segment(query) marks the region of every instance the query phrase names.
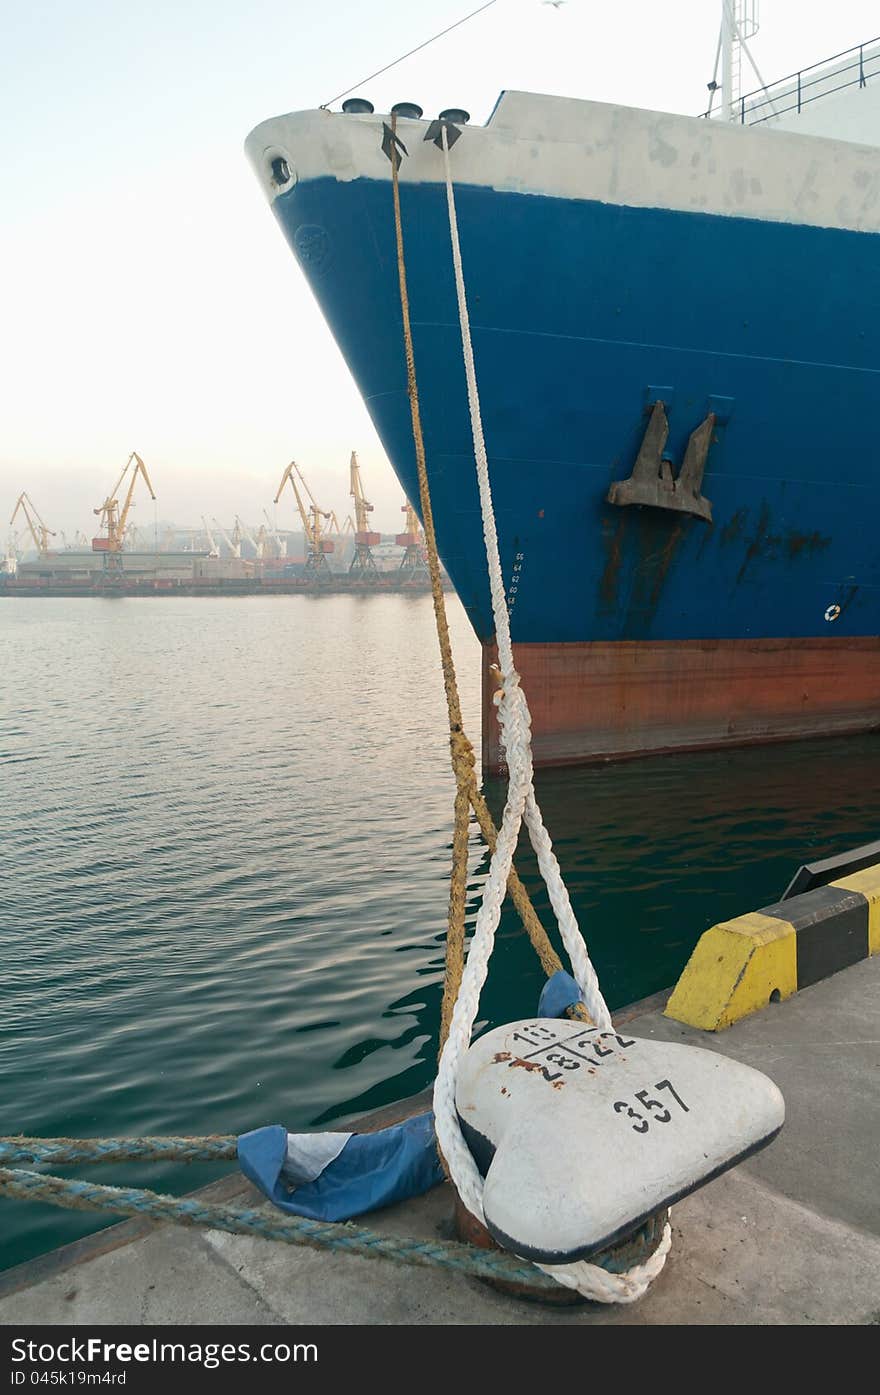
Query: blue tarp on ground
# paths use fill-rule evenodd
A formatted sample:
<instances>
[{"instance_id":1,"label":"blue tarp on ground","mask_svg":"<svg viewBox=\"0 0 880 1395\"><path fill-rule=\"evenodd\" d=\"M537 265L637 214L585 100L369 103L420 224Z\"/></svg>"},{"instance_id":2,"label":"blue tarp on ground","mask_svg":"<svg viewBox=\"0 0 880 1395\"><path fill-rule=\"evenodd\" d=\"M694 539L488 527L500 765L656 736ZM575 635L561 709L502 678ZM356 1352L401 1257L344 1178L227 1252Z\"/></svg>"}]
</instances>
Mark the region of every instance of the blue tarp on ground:
<instances>
[{"instance_id":1,"label":"blue tarp on ground","mask_svg":"<svg viewBox=\"0 0 880 1395\"><path fill-rule=\"evenodd\" d=\"M428 1112L374 1133L352 1134L341 1150L316 1178L297 1185L288 1168L288 1131L282 1126L267 1126L241 1136L238 1141L238 1160L244 1174L283 1211L317 1220L342 1221L424 1193L441 1182L444 1176L436 1149L433 1112Z\"/></svg>"},{"instance_id":2,"label":"blue tarp on ground","mask_svg":"<svg viewBox=\"0 0 880 1395\"><path fill-rule=\"evenodd\" d=\"M569 1007L581 1001L580 990L574 978L563 969L553 974L545 984L538 1002L537 1016L547 1018L561 1018Z\"/></svg>"},{"instance_id":3,"label":"blue tarp on ground","mask_svg":"<svg viewBox=\"0 0 880 1395\"><path fill-rule=\"evenodd\" d=\"M442 1182L444 1177L437 1153L433 1112L427 1112L373 1133L290 1134L282 1125L272 1125L252 1131L238 1138L238 1159L243 1174L284 1212L322 1221L342 1221L420 1195ZM538 1017L562 1017L568 1007L581 999L577 984L570 974L560 970L548 980L539 999Z\"/></svg>"}]
</instances>

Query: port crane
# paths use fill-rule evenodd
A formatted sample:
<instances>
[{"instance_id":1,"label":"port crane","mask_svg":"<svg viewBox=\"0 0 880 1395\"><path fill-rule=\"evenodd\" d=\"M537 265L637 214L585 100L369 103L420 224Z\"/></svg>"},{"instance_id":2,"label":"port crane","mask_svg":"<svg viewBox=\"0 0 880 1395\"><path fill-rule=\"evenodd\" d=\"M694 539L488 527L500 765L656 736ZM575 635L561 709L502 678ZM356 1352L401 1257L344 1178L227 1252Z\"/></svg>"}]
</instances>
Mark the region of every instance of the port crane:
<instances>
[{"instance_id":1,"label":"port crane","mask_svg":"<svg viewBox=\"0 0 880 1395\"><path fill-rule=\"evenodd\" d=\"M345 542L349 536L353 536L356 531L354 521L349 513L346 517L341 527L337 525L337 530L340 542L344 546Z\"/></svg>"},{"instance_id":2,"label":"port crane","mask_svg":"<svg viewBox=\"0 0 880 1395\"><path fill-rule=\"evenodd\" d=\"M330 570L326 556L334 551L335 543L323 537L323 521L329 521L332 515L318 506L296 462L291 460L284 472L274 502L277 504L285 484L289 480L294 494L302 523L307 545L306 571L318 577L328 577ZM297 484L297 478L311 502L307 510Z\"/></svg>"},{"instance_id":3,"label":"port crane","mask_svg":"<svg viewBox=\"0 0 880 1395\"><path fill-rule=\"evenodd\" d=\"M420 577L427 574L424 550L424 540L415 511L407 499L401 509L406 515L405 531L397 535L395 541L398 546L402 546L405 550L398 571L409 578Z\"/></svg>"},{"instance_id":4,"label":"port crane","mask_svg":"<svg viewBox=\"0 0 880 1395\"><path fill-rule=\"evenodd\" d=\"M251 532L237 516L236 519L236 526L244 538L254 549L257 560L262 560L264 555L266 534L265 526L261 524L256 536Z\"/></svg>"},{"instance_id":5,"label":"port crane","mask_svg":"<svg viewBox=\"0 0 880 1395\"><path fill-rule=\"evenodd\" d=\"M204 515L202 515L202 521L204 530L209 549L208 554L209 558L219 558L219 549L211 532L210 528Z\"/></svg>"},{"instance_id":6,"label":"port crane","mask_svg":"<svg viewBox=\"0 0 880 1395\"><path fill-rule=\"evenodd\" d=\"M241 533L237 518L231 537L215 517L213 520L215 527L229 548L232 557L239 560L241 556Z\"/></svg>"},{"instance_id":7,"label":"port crane","mask_svg":"<svg viewBox=\"0 0 880 1395\"><path fill-rule=\"evenodd\" d=\"M350 461L350 493L354 500L355 520L356 524L354 534L355 551L349 569L350 575L365 576L377 576L378 570L372 552L372 547L380 543L380 533L370 530L368 516L375 507L365 498L356 453L352 451Z\"/></svg>"},{"instance_id":8,"label":"port crane","mask_svg":"<svg viewBox=\"0 0 880 1395\"><path fill-rule=\"evenodd\" d=\"M115 486L102 505L92 511L100 517L100 526L106 529L106 537L93 537L92 550L105 553L105 570L120 575L123 569L122 552L133 495L138 476L142 475L151 497L155 501L156 497L145 464L136 452L132 452L127 461ZM117 497L128 475L128 486L124 502L121 508Z\"/></svg>"},{"instance_id":9,"label":"port crane","mask_svg":"<svg viewBox=\"0 0 880 1395\"><path fill-rule=\"evenodd\" d=\"M22 491L17 501L10 520L11 527L20 511L23 515L39 557L44 559L48 553L48 537L55 537L55 532L47 527L27 493Z\"/></svg>"},{"instance_id":10,"label":"port crane","mask_svg":"<svg viewBox=\"0 0 880 1395\"><path fill-rule=\"evenodd\" d=\"M270 519L266 509L262 510L268 526L268 532L273 541L276 550L276 554L279 559L286 557L287 539L278 532L276 526Z\"/></svg>"}]
</instances>

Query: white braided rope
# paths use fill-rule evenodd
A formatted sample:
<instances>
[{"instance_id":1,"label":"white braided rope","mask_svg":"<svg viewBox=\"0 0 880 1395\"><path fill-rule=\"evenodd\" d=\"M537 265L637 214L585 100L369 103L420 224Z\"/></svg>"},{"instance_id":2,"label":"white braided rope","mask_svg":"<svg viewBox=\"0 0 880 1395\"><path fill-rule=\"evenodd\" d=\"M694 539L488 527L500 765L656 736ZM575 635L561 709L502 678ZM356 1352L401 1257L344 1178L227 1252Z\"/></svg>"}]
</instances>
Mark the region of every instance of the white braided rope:
<instances>
[{"instance_id":1,"label":"white braided rope","mask_svg":"<svg viewBox=\"0 0 880 1395\"><path fill-rule=\"evenodd\" d=\"M450 229L464 361L502 687L496 698L501 741L507 760L509 779L506 803L447 1039L439 1063L433 1101L438 1142L463 1205L483 1223L483 1181L460 1129L455 1102L455 1089L460 1063L469 1046L521 826L524 818L578 986L593 1023L606 1031L612 1024L535 797L530 736L530 714L514 663L474 364L446 130L441 128ZM618 1275L584 1261L564 1266L537 1265L561 1284L592 1300L607 1303L630 1303L641 1297L662 1269L671 1244L671 1230L667 1220L659 1246L646 1262Z\"/></svg>"}]
</instances>

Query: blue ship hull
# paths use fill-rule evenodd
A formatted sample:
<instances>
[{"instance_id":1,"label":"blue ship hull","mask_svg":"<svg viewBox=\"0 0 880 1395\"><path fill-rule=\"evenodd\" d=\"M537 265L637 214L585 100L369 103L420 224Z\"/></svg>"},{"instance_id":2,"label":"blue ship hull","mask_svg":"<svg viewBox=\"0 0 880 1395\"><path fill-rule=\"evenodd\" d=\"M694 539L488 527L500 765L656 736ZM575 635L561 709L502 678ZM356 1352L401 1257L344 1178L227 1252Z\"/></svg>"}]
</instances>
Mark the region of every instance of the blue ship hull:
<instances>
[{"instance_id":1,"label":"blue ship hull","mask_svg":"<svg viewBox=\"0 0 880 1395\"><path fill-rule=\"evenodd\" d=\"M839 226L509 191L460 181L455 191L479 387L505 579L510 586L512 634L525 670L534 647L532 702L541 760L541 722L568 731L565 741L545 745L548 760L873 726L880 707L880 561L874 522L880 502L876 406L880 393L880 233ZM273 199L273 210L330 325L408 497L419 499L404 360L390 179L325 176L299 179ZM450 251L445 185L424 178L400 184L406 261L427 461L441 557L490 660L493 631ZM634 729L589 733L589 699L570 690L554 717L551 687L567 674L547 661L548 646L567 652L583 682L584 648L605 662L610 645L630 653L642 645L655 667L637 682L675 684L682 645L721 655L710 669L692 666L686 681L738 686L739 705L728 721L715 698L709 723L665 693L654 722L641 699ZM692 431L712 412L715 422L702 485L712 520L652 507L619 507L607 501L610 487L631 474L655 401L664 402L670 427L666 450L676 474ZM749 712L748 683L789 685L781 722L759 696ZM828 701L829 652L841 656L842 705ZM599 686L633 681L631 658ZM807 663L785 658L800 645L813 656ZM821 672L821 691L800 693ZM730 676L729 646L742 646Z\"/></svg>"},{"instance_id":2,"label":"blue ship hull","mask_svg":"<svg viewBox=\"0 0 880 1395\"><path fill-rule=\"evenodd\" d=\"M456 194L475 352L503 564L509 577L516 553L524 554L512 620L514 640L550 642L808 637L828 634L827 608L838 605L837 634L876 635L880 629L880 555L873 521L880 509L878 414L880 383L880 238L847 231L458 188ZM389 187L366 179L349 186L326 178L297 186L273 208L334 332L408 497L418 498L405 370ZM442 559L481 639L490 639L492 627L443 188L422 185L401 190L420 403ZM649 509L619 509L605 502L610 483L629 474L645 430L647 405L658 396L667 403L672 458L680 462L689 435L712 408L719 418L702 490L713 506L713 522Z\"/></svg>"}]
</instances>

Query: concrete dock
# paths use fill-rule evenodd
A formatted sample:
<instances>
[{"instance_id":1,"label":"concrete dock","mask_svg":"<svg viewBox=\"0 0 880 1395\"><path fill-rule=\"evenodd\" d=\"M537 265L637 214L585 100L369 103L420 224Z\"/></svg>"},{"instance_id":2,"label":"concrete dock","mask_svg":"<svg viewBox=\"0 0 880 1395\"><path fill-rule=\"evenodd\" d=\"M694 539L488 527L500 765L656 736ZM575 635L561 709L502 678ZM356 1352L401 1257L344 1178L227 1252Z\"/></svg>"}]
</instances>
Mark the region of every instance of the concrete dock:
<instances>
[{"instance_id":1,"label":"concrete dock","mask_svg":"<svg viewBox=\"0 0 880 1395\"><path fill-rule=\"evenodd\" d=\"M611 1308L588 1304L563 1309L505 1297L476 1280L395 1263L166 1224L128 1221L0 1275L0 1324L289 1324L748 1325L780 1324L855 1325L880 1323L880 1188L877 1184L880 1116L880 957L865 960L714 1035L664 1018L663 996L615 1018L638 1036L703 1045L762 1070L778 1084L787 1102L784 1131L771 1146L681 1202L673 1211L673 1246L665 1269L646 1297L634 1306ZM446 1185L418 1200L365 1218L372 1229L389 1234L452 1238L452 1200ZM242 1178L233 1175L203 1192L213 1200L252 1200L256 1194Z\"/></svg>"}]
</instances>

